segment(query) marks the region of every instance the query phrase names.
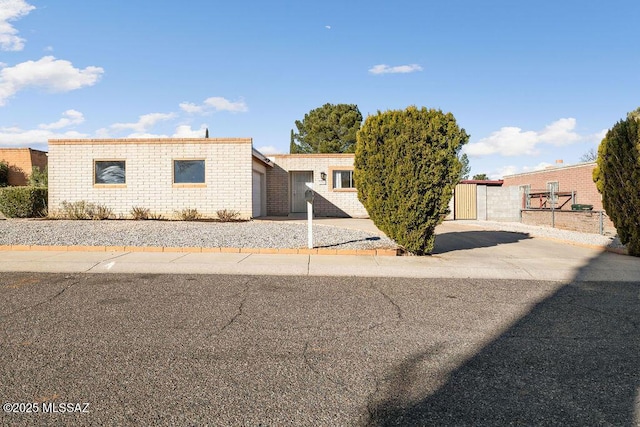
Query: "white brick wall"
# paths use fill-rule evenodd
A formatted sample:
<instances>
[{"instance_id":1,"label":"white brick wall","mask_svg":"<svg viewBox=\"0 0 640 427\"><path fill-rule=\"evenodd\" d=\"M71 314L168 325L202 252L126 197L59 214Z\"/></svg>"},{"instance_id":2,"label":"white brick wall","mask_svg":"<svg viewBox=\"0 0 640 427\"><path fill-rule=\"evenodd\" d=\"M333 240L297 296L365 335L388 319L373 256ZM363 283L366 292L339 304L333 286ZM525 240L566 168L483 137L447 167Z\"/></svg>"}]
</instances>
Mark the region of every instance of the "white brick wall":
<instances>
[{"instance_id":1,"label":"white brick wall","mask_svg":"<svg viewBox=\"0 0 640 427\"><path fill-rule=\"evenodd\" d=\"M245 218L251 217L252 209L252 139L211 138L207 139L139 139L95 140L49 140L49 210L57 210L63 201L72 202L82 200L105 205L110 208L118 215L128 216L133 206L148 208L154 213L169 217L175 216L175 212L187 208L195 208L204 216L215 217L218 209L236 210ZM173 159L205 159L205 187L179 187L172 184ZM108 187L94 186L94 160L113 160L126 160L126 187Z\"/></svg>"},{"instance_id":2,"label":"white brick wall","mask_svg":"<svg viewBox=\"0 0 640 427\"><path fill-rule=\"evenodd\" d=\"M267 169L267 215L288 215L290 211L290 188L289 172L296 171L313 171L314 185L316 196L314 203L314 211L316 216L333 216L368 217L366 210L358 199L356 191L333 191L331 187L331 169L352 168L354 164L354 154L311 154L301 155L278 155L268 156L275 162L275 167ZM320 180L321 172L327 173L327 179L325 183Z\"/></svg>"}]
</instances>

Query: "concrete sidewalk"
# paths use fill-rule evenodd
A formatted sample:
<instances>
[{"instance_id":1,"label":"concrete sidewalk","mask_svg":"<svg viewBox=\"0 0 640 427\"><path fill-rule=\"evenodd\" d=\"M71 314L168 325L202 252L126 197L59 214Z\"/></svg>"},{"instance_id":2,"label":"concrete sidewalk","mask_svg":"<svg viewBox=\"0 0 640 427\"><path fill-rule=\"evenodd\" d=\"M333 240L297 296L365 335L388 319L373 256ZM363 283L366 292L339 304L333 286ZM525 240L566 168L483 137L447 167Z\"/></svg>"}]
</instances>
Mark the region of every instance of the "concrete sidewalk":
<instances>
[{"instance_id":1,"label":"concrete sidewalk","mask_svg":"<svg viewBox=\"0 0 640 427\"><path fill-rule=\"evenodd\" d=\"M566 281L571 280L640 282L640 262L637 258L605 252L601 249L575 246L543 239L531 238L524 234L481 230L456 227L456 232L442 233L437 237L435 255L422 257L410 256L338 255L234 253L144 252L120 252L32 251L0 250L0 271L10 272L25 271L37 272L138 273L284 275L443 278L479 278Z\"/></svg>"}]
</instances>

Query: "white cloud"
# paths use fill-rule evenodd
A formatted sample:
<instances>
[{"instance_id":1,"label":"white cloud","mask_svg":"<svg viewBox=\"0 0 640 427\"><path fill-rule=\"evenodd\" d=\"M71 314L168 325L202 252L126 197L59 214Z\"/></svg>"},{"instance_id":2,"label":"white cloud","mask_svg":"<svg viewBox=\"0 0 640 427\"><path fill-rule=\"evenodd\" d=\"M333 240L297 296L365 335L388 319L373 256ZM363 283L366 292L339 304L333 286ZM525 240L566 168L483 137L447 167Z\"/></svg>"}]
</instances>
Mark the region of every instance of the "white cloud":
<instances>
[{"instance_id":1,"label":"white cloud","mask_svg":"<svg viewBox=\"0 0 640 427\"><path fill-rule=\"evenodd\" d=\"M168 138L168 136L164 134L156 134L144 132L135 132L125 136L124 138L128 138L149 139L153 139Z\"/></svg>"},{"instance_id":2,"label":"white cloud","mask_svg":"<svg viewBox=\"0 0 640 427\"><path fill-rule=\"evenodd\" d=\"M84 122L84 117L82 113L76 110L71 109L64 112L61 119L53 123L37 125L37 129L22 129L18 127L0 127L0 147L32 147L36 145L42 145L47 143L49 139L80 138L86 138L90 136L87 134L69 130L64 132L55 132L63 128Z\"/></svg>"},{"instance_id":3,"label":"white cloud","mask_svg":"<svg viewBox=\"0 0 640 427\"><path fill-rule=\"evenodd\" d=\"M576 124L576 118L563 118L545 127L539 134L539 138L541 142L548 143L557 146L569 145L576 142L577 142L584 138L582 137L574 131Z\"/></svg>"},{"instance_id":4,"label":"white cloud","mask_svg":"<svg viewBox=\"0 0 640 427\"><path fill-rule=\"evenodd\" d=\"M184 111L191 114L197 113L202 114L210 112L226 111L235 113L240 112L247 112L248 108L243 99L233 102L221 97L211 97L204 100L203 104L199 105L189 102L184 102L179 104L180 108Z\"/></svg>"},{"instance_id":5,"label":"white cloud","mask_svg":"<svg viewBox=\"0 0 640 427\"><path fill-rule=\"evenodd\" d=\"M206 133L207 126L203 124L199 129L192 129L190 125L178 125L173 136L175 138L204 138Z\"/></svg>"},{"instance_id":6,"label":"white cloud","mask_svg":"<svg viewBox=\"0 0 640 427\"><path fill-rule=\"evenodd\" d=\"M481 139L476 143L469 143L463 148L464 152L471 156L480 156L498 153L505 156L527 155L531 155L535 154L535 146L539 141L539 137L537 133L532 131L523 132L521 128L515 127L504 127L497 131L492 133L489 137Z\"/></svg>"},{"instance_id":7,"label":"white cloud","mask_svg":"<svg viewBox=\"0 0 640 427\"><path fill-rule=\"evenodd\" d=\"M328 31L329 29L330 31L331 27L330 25L326 25L325 27Z\"/></svg>"},{"instance_id":8,"label":"white cloud","mask_svg":"<svg viewBox=\"0 0 640 427\"><path fill-rule=\"evenodd\" d=\"M537 146L540 144L547 144L555 146L563 146L591 139L595 135L585 136L575 133L576 119L572 118L562 118L546 126L540 131L524 131L520 128L516 127L504 127L499 130L494 132L490 136L481 139L477 142L468 144L464 147L463 151L471 156L484 156L494 154L505 156L534 155L538 153Z\"/></svg>"},{"instance_id":9,"label":"white cloud","mask_svg":"<svg viewBox=\"0 0 640 427\"><path fill-rule=\"evenodd\" d=\"M56 59L52 56L46 56L37 61L27 61L11 67L5 67L0 70L0 106L4 105L9 98L19 91L31 87L38 87L50 92L66 92L94 85L100 78L104 71L101 67L90 66L84 69L75 68L70 61Z\"/></svg>"},{"instance_id":10,"label":"white cloud","mask_svg":"<svg viewBox=\"0 0 640 427\"><path fill-rule=\"evenodd\" d=\"M149 113L151 114L140 115L138 121L134 123L116 123L110 126L111 129L118 130L123 130L130 129L138 133L143 134L157 123L161 121L169 120L175 118L175 113Z\"/></svg>"},{"instance_id":11,"label":"white cloud","mask_svg":"<svg viewBox=\"0 0 640 427\"><path fill-rule=\"evenodd\" d=\"M377 75L380 74L390 74L403 73L401 74L416 72L424 70L420 65L416 64L403 65L397 66L391 66L384 64L380 64L374 66L368 70L369 73Z\"/></svg>"},{"instance_id":12,"label":"white cloud","mask_svg":"<svg viewBox=\"0 0 640 427\"><path fill-rule=\"evenodd\" d=\"M277 154L281 154L282 150L279 149L272 145L267 145L269 146L261 146L256 149L261 153L266 155Z\"/></svg>"},{"instance_id":13,"label":"white cloud","mask_svg":"<svg viewBox=\"0 0 640 427\"><path fill-rule=\"evenodd\" d=\"M90 135L74 131L69 131L61 133L45 129L37 129L25 130L13 127L15 128L0 128L0 147L32 147L39 144L46 144L49 139L65 139L86 138Z\"/></svg>"},{"instance_id":14,"label":"white cloud","mask_svg":"<svg viewBox=\"0 0 640 427\"><path fill-rule=\"evenodd\" d=\"M501 179L505 176L521 173L543 170L552 165L553 164L545 162L541 162L534 166L529 166L519 167L511 165L505 166L500 168L496 171L491 172L489 175L490 179Z\"/></svg>"},{"instance_id":15,"label":"white cloud","mask_svg":"<svg viewBox=\"0 0 640 427\"><path fill-rule=\"evenodd\" d=\"M46 129L50 130L59 129L70 126L80 124L84 122L84 117L82 113L78 111L72 109L64 112L63 115L64 117L57 121L53 123L47 124L43 124L39 125L39 129Z\"/></svg>"},{"instance_id":16,"label":"white cloud","mask_svg":"<svg viewBox=\"0 0 640 427\"><path fill-rule=\"evenodd\" d=\"M111 133L108 128L101 128L95 131L95 137L98 138L103 139L107 139L112 137Z\"/></svg>"},{"instance_id":17,"label":"white cloud","mask_svg":"<svg viewBox=\"0 0 640 427\"><path fill-rule=\"evenodd\" d=\"M201 113L203 110L203 106L199 106L195 104L186 102L184 102L179 104L179 107L184 111L188 113L194 114L195 113Z\"/></svg>"},{"instance_id":18,"label":"white cloud","mask_svg":"<svg viewBox=\"0 0 640 427\"><path fill-rule=\"evenodd\" d=\"M0 0L0 50L9 51L21 51L24 47L24 41L21 37L17 36L18 31L9 23L25 16L31 11L36 8L23 0Z\"/></svg>"}]
</instances>

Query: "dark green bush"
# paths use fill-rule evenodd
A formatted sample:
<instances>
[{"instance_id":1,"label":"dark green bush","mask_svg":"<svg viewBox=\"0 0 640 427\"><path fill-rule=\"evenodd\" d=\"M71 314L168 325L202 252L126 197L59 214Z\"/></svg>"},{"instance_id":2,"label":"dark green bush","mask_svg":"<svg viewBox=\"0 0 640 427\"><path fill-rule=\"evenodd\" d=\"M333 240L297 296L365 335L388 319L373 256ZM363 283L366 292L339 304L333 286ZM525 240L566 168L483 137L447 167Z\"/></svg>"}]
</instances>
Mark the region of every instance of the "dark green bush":
<instances>
[{"instance_id":1,"label":"dark green bush","mask_svg":"<svg viewBox=\"0 0 640 427\"><path fill-rule=\"evenodd\" d=\"M628 115L627 119L618 122L608 132L600 144L598 151L597 166L593 174L593 178L599 191L602 195L603 206L607 214L615 225L620 241L627 246L629 254L635 256L640 256L640 108Z\"/></svg>"},{"instance_id":2,"label":"dark green bush","mask_svg":"<svg viewBox=\"0 0 640 427\"><path fill-rule=\"evenodd\" d=\"M46 165L42 170L39 166L34 166L31 174L29 177L29 185L39 187L48 187L48 168Z\"/></svg>"},{"instance_id":3,"label":"dark green bush","mask_svg":"<svg viewBox=\"0 0 640 427\"><path fill-rule=\"evenodd\" d=\"M435 240L435 228L444 218L462 167L458 157L460 149L469 140L466 132L458 126L453 114L431 109L410 107L405 110L381 112L374 116L369 116L359 132L356 145L354 178L359 198L377 227L410 252L420 255L432 252Z\"/></svg>"},{"instance_id":4,"label":"dark green bush","mask_svg":"<svg viewBox=\"0 0 640 427\"><path fill-rule=\"evenodd\" d=\"M8 185L8 178L9 168L8 164L4 162L0 162L0 187L4 187Z\"/></svg>"},{"instance_id":5,"label":"dark green bush","mask_svg":"<svg viewBox=\"0 0 640 427\"><path fill-rule=\"evenodd\" d=\"M41 217L46 215L48 194L48 189L45 187L33 187L22 186L18 187L8 187L0 189L0 210L5 216L10 217L26 218L31 217Z\"/></svg>"}]
</instances>

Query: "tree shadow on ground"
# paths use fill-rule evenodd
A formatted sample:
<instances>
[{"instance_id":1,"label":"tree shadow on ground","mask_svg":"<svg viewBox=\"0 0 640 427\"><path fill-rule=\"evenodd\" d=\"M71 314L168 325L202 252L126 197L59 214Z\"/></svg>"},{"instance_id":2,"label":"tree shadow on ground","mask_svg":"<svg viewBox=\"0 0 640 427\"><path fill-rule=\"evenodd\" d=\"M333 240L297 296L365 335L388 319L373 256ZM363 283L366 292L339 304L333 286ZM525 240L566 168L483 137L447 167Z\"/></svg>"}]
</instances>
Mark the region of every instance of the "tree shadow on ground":
<instances>
[{"instance_id":1,"label":"tree shadow on ground","mask_svg":"<svg viewBox=\"0 0 640 427\"><path fill-rule=\"evenodd\" d=\"M463 232L449 232L436 235L435 246L432 254L435 255L460 250L464 250L496 246L502 244L508 244L531 238L528 233L520 233L500 231L465 231Z\"/></svg>"},{"instance_id":2,"label":"tree shadow on ground","mask_svg":"<svg viewBox=\"0 0 640 427\"><path fill-rule=\"evenodd\" d=\"M369 400L367 424L373 426L490 425L608 425L631 426L640 425L640 305L638 301L640 286L638 282L590 282L573 280L536 306L523 318L451 373L441 387L424 385L433 348L415 354L384 375L387 385ZM582 270L597 269L608 257L600 255ZM585 277L579 271L576 278Z\"/></svg>"}]
</instances>

